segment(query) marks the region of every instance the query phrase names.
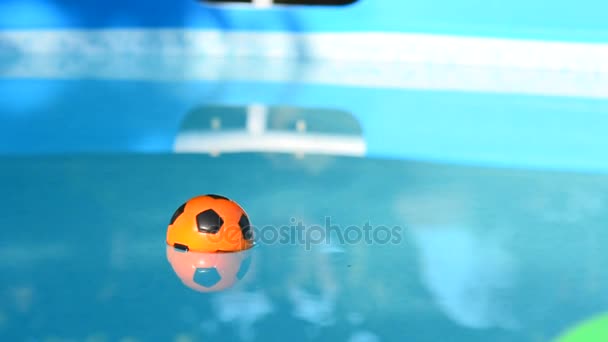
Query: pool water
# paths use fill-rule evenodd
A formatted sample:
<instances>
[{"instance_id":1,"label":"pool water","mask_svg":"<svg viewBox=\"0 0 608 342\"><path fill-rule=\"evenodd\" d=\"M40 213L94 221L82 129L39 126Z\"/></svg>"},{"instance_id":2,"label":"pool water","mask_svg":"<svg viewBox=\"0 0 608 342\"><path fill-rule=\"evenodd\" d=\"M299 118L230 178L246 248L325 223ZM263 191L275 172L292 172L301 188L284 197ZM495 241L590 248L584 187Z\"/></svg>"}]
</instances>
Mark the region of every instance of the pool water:
<instances>
[{"instance_id":1,"label":"pool water","mask_svg":"<svg viewBox=\"0 0 608 342\"><path fill-rule=\"evenodd\" d=\"M605 156L608 103L604 99L532 92L380 87L313 83L297 72L293 79L256 81L242 77L190 77L168 72L175 62L121 77L121 69L84 69L77 72L35 77L7 73L0 81L0 202L0 341L285 341L440 341L449 336L452 341L550 341L579 324L608 311L608 251L608 160ZM259 234L245 275L224 291L198 293L182 283L167 259L165 233L172 214L187 198L206 193L222 194L242 204ZM300 223L304 226L305 241L292 238L283 241L270 235ZM311 231L324 232L334 226L330 241L314 242ZM370 241L356 236L366 224L379 234ZM342 241L337 237L349 229L352 234Z\"/></svg>"}]
</instances>

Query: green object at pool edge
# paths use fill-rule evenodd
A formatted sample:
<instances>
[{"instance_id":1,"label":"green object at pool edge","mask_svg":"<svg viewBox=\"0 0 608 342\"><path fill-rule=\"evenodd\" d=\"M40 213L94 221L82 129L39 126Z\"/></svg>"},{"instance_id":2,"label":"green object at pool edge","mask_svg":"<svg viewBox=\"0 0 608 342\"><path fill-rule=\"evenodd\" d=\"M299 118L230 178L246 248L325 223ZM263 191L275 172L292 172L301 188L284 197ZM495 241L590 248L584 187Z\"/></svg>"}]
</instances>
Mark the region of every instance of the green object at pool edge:
<instances>
[{"instance_id":1,"label":"green object at pool edge","mask_svg":"<svg viewBox=\"0 0 608 342\"><path fill-rule=\"evenodd\" d=\"M604 314L597 317L583 322L575 327L567 331L555 340L554 342L583 342L608 341L608 314Z\"/></svg>"}]
</instances>

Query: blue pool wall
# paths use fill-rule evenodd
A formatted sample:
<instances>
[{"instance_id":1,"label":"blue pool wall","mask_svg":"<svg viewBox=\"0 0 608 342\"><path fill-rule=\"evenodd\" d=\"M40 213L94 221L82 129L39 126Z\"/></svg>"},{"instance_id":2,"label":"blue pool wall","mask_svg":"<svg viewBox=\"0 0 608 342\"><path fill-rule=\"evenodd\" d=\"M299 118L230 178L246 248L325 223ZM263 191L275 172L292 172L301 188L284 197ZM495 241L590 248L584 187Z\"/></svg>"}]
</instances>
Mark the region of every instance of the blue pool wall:
<instances>
[{"instance_id":1,"label":"blue pool wall","mask_svg":"<svg viewBox=\"0 0 608 342\"><path fill-rule=\"evenodd\" d=\"M0 30L87 29L120 28L187 28L235 31L328 32L366 32L421 33L527 39L591 42L608 42L608 2L601 0L582 0L578 1L562 0L459 0L404 1L400 0L361 0L347 6L287 6L258 9L247 6L213 6L192 0L128 1L110 0L106 1L86 0L5 0L0 3Z\"/></svg>"}]
</instances>

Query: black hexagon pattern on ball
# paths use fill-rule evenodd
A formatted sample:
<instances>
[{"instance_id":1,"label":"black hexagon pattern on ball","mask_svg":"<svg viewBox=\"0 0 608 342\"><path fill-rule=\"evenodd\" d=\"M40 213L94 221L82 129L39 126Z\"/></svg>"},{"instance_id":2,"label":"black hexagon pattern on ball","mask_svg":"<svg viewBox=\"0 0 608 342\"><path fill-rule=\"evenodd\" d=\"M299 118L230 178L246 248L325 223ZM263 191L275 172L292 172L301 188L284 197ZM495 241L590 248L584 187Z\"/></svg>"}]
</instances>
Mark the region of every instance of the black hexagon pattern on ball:
<instances>
[{"instance_id":1,"label":"black hexagon pattern on ball","mask_svg":"<svg viewBox=\"0 0 608 342\"><path fill-rule=\"evenodd\" d=\"M249 220L247 216L248 215L243 214L240 219L239 221L239 225L244 239L248 240L252 240L253 236L251 229Z\"/></svg>"},{"instance_id":2,"label":"black hexagon pattern on ball","mask_svg":"<svg viewBox=\"0 0 608 342\"><path fill-rule=\"evenodd\" d=\"M198 231L202 233L216 234L220 229L223 224L223 220L213 209L209 209L199 213L196 217Z\"/></svg>"},{"instance_id":3,"label":"black hexagon pattern on ball","mask_svg":"<svg viewBox=\"0 0 608 342\"><path fill-rule=\"evenodd\" d=\"M205 196L208 196L214 199L218 199L231 200L226 197L220 195L212 194L209 194Z\"/></svg>"},{"instance_id":4,"label":"black hexagon pattern on ball","mask_svg":"<svg viewBox=\"0 0 608 342\"><path fill-rule=\"evenodd\" d=\"M180 252L187 252L189 251L189 247L188 246L183 244L175 243L174 245L174 249Z\"/></svg>"},{"instance_id":5,"label":"black hexagon pattern on ball","mask_svg":"<svg viewBox=\"0 0 608 342\"><path fill-rule=\"evenodd\" d=\"M193 281L197 284L204 287L208 288L213 286L217 284L221 279L220 275L216 268L197 268L193 276Z\"/></svg>"},{"instance_id":6,"label":"black hexagon pattern on ball","mask_svg":"<svg viewBox=\"0 0 608 342\"><path fill-rule=\"evenodd\" d=\"M175 211L171 219L170 224L172 225L179 216L183 213L185 209L186 203L184 203Z\"/></svg>"}]
</instances>

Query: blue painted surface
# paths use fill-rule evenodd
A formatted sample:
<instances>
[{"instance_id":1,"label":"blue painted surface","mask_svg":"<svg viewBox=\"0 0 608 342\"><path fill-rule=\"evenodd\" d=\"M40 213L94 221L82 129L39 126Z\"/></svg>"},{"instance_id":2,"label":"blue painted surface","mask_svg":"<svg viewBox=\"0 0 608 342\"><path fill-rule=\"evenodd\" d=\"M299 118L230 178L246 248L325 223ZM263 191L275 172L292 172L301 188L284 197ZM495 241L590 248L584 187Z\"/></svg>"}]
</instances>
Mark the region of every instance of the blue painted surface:
<instances>
[{"instance_id":1,"label":"blue painted surface","mask_svg":"<svg viewBox=\"0 0 608 342\"><path fill-rule=\"evenodd\" d=\"M257 10L243 8L213 7L190 0L166 1L80 1L11 0L0 3L0 29L114 28L172 28L179 27L230 30L306 32L349 32L353 31L396 32L409 32L552 40L608 42L608 23L605 19L608 3L600 0L585 0L574 2L565 0L553 1L538 0L494 1L473 0L453 1L448 0L414 1L387 0L383 1L362 0L352 5L341 7L287 7Z\"/></svg>"},{"instance_id":2,"label":"blue painted surface","mask_svg":"<svg viewBox=\"0 0 608 342\"><path fill-rule=\"evenodd\" d=\"M608 172L608 159L605 154L608 144L605 129L608 125L608 100L500 94L412 90L253 82L226 82L218 83L198 81L177 82L22 80L0 79L0 87L8 95L0 99L0 154L55 154L97 152L171 152L184 117L194 108L209 104L245 106L252 103L341 109L351 113L360 124L368 148L367 157L411 159L478 165Z\"/></svg>"}]
</instances>

